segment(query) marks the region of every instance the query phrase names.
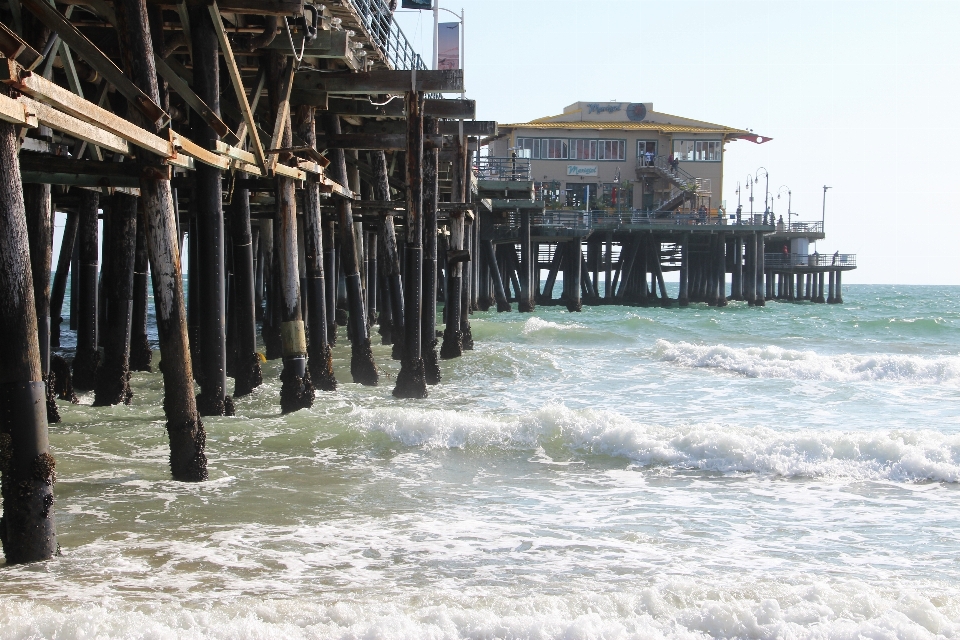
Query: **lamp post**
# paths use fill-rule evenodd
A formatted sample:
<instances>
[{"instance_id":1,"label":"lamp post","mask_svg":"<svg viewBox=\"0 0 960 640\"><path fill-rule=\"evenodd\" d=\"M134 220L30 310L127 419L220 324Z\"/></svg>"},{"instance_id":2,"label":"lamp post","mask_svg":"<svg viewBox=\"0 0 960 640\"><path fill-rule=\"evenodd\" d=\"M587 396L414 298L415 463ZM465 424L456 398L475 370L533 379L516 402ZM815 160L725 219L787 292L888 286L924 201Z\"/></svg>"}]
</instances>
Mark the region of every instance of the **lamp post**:
<instances>
[{"instance_id":1,"label":"lamp post","mask_svg":"<svg viewBox=\"0 0 960 640\"><path fill-rule=\"evenodd\" d=\"M825 222L825 200L826 194L828 189L833 188L825 185L823 187L823 203L822 216L821 229L821 233L825 233L825 228L824 230Z\"/></svg>"},{"instance_id":2,"label":"lamp post","mask_svg":"<svg viewBox=\"0 0 960 640\"><path fill-rule=\"evenodd\" d=\"M767 224L767 220L770 212L768 202L770 196L769 187L769 174L765 167L759 167L754 173L755 177L760 170L764 171L765 179L765 205L764 220L764 224Z\"/></svg>"},{"instance_id":3,"label":"lamp post","mask_svg":"<svg viewBox=\"0 0 960 640\"><path fill-rule=\"evenodd\" d=\"M781 185L781 186L778 190L777 198L779 199L783 190L786 189L788 193L788 218L787 231L789 232L791 229L791 221L792 213L791 209L792 203L792 192L789 187L785 185Z\"/></svg>"},{"instance_id":4,"label":"lamp post","mask_svg":"<svg viewBox=\"0 0 960 640\"><path fill-rule=\"evenodd\" d=\"M753 225L754 217L754 211L753 207L754 199L753 191L755 180L752 175L748 174L747 179L747 185L750 190L749 202L750 204L750 221Z\"/></svg>"},{"instance_id":5,"label":"lamp post","mask_svg":"<svg viewBox=\"0 0 960 640\"><path fill-rule=\"evenodd\" d=\"M462 9L460 14L439 6L441 0L433 0L433 15L434 19L433 36L433 70L439 69L439 11L443 10L458 18L461 26L460 69L465 68L464 60L465 58L465 33L464 10Z\"/></svg>"}]
</instances>

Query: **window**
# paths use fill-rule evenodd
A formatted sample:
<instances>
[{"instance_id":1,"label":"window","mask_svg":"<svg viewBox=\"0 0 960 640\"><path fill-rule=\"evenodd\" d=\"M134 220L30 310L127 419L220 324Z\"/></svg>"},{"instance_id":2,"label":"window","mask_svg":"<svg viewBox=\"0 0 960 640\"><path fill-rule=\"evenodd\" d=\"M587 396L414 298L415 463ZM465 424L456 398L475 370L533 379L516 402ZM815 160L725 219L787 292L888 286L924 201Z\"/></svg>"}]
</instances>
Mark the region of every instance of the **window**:
<instances>
[{"instance_id":1,"label":"window","mask_svg":"<svg viewBox=\"0 0 960 640\"><path fill-rule=\"evenodd\" d=\"M713 162L718 162L722 160L722 141L718 140L674 140L673 145L674 155L677 160L684 161Z\"/></svg>"},{"instance_id":2,"label":"window","mask_svg":"<svg viewBox=\"0 0 960 640\"><path fill-rule=\"evenodd\" d=\"M542 139L540 146L540 155L541 159L568 159L568 141L565 139Z\"/></svg>"},{"instance_id":3,"label":"window","mask_svg":"<svg viewBox=\"0 0 960 640\"><path fill-rule=\"evenodd\" d=\"M590 160L597 160L597 140L575 139L569 140L569 159Z\"/></svg>"},{"instance_id":4,"label":"window","mask_svg":"<svg viewBox=\"0 0 960 640\"><path fill-rule=\"evenodd\" d=\"M694 161L695 141L679 140L674 140L673 145L673 154L675 159L679 161Z\"/></svg>"},{"instance_id":5,"label":"window","mask_svg":"<svg viewBox=\"0 0 960 640\"><path fill-rule=\"evenodd\" d=\"M696 141L696 148L695 157L697 161L720 161L721 157L722 141Z\"/></svg>"},{"instance_id":6,"label":"window","mask_svg":"<svg viewBox=\"0 0 960 640\"><path fill-rule=\"evenodd\" d=\"M598 160L604 160L621 161L625 159L625 140L598 140Z\"/></svg>"},{"instance_id":7,"label":"window","mask_svg":"<svg viewBox=\"0 0 960 640\"><path fill-rule=\"evenodd\" d=\"M637 157L639 158L643 157L646 153L650 153L654 156L656 156L657 150L657 141L639 140L637 142Z\"/></svg>"},{"instance_id":8,"label":"window","mask_svg":"<svg viewBox=\"0 0 960 640\"><path fill-rule=\"evenodd\" d=\"M531 138L517 138L516 143L516 148L515 150L518 158L534 158L533 149L534 151L534 142L540 142ZM537 157L540 156L538 152ZM537 147L539 147L538 143Z\"/></svg>"}]
</instances>

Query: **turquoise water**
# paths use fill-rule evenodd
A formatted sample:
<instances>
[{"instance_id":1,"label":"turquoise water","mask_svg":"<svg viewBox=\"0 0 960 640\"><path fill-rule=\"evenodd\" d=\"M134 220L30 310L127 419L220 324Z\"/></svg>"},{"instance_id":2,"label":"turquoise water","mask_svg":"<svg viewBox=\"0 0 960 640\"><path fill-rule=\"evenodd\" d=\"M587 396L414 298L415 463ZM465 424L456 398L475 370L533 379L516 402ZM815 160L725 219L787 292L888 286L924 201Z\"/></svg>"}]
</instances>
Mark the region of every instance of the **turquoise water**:
<instances>
[{"instance_id":1,"label":"turquoise water","mask_svg":"<svg viewBox=\"0 0 960 640\"><path fill-rule=\"evenodd\" d=\"M425 401L397 401L390 394L398 368L383 345L374 347L383 386L365 389L349 382L349 347L343 334L335 350L339 392L319 395L313 409L280 417L278 363L267 364L264 388L237 403L237 418L206 419L211 481L196 486L169 480L159 374L134 374L134 405L107 409L61 404L64 422L50 430L58 466L56 517L64 556L46 564L0 568L0 636L15 638L641 638L656 637L917 638L960 636L960 287L846 286L844 305L769 303L767 307L679 308L586 307L577 315L552 306L529 314L478 313L471 317L477 350L443 365L444 380Z\"/></svg>"}]
</instances>

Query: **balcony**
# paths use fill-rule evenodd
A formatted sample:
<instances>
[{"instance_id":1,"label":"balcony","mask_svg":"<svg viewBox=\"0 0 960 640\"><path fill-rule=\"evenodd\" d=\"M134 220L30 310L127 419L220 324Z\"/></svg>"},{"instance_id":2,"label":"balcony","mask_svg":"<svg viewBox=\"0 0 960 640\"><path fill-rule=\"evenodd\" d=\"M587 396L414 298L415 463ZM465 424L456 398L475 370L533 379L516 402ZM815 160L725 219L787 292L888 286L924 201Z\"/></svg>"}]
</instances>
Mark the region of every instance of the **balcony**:
<instances>
[{"instance_id":1,"label":"balcony","mask_svg":"<svg viewBox=\"0 0 960 640\"><path fill-rule=\"evenodd\" d=\"M838 252L833 254L818 254L764 253L764 266L768 269L811 269L834 268L851 269L857 266L857 254L842 254Z\"/></svg>"}]
</instances>

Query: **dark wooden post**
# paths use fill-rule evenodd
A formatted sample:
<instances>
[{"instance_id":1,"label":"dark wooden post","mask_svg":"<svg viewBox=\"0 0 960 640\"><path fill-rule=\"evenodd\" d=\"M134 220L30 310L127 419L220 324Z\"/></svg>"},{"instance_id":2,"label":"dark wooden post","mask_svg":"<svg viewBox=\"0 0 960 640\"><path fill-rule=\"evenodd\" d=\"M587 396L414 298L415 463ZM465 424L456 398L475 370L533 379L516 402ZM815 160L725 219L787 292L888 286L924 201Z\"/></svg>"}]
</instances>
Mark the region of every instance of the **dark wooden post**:
<instances>
[{"instance_id":1,"label":"dark wooden post","mask_svg":"<svg viewBox=\"0 0 960 640\"><path fill-rule=\"evenodd\" d=\"M80 190L80 221L78 232L79 259L78 312L77 345L73 366L73 383L75 388L82 390L90 390L94 388L100 358L98 348L98 262L99 258L98 221L99 193L89 190Z\"/></svg>"},{"instance_id":2,"label":"dark wooden post","mask_svg":"<svg viewBox=\"0 0 960 640\"><path fill-rule=\"evenodd\" d=\"M343 271L349 308L350 333L352 341L351 373L355 383L370 386L378 385L379 376L372 353L364 307L363 293L361 283L352 208L350 201L338 196L334 196L340 230L341 252L340 258ZM341 184L347 184L347 172L345 156L343 149L330 149L327 156L332 161L326 170L331 178ZM324 122L327 135L339 135L341 131L339 117L335 114L326 114Z\"/></svg>"},{"instance_id":3,"label":"dark wooden post","mask_svg":"<svg viewBox=\"0 0 960 640\"><path fill-rule=\"evenodd\" d=\"M733 243L734 259L734 264L732 278L731 298L735 300L744 300L743 285L743 244L741 235L734 235Z\"/></svg>"},{"instance_id":4,"label":"dark wooden post","mask_svg":"<svg viewBox=\"0 0 960 640\"><path fill-rule=\"evenodd\" d=\"M726 285L726 233L720 232L717 237L718 250L716 260L717 279L718 291L717 306L722 307L727 306Z\"/></svg>"},{"instance_id":5,"label":"dark wooden post","mask_svg":"<svg viewBox=\"0 0 960 640\"><path fill-rule=\"evenodd\" d=\"M421 343L422 286L423 186L424 123L422 111L423 98L420 92L410 91L406 93L407 137L406 165L407 171L407 208L405 256L406 260L405 286L404 355L393 394L397 397L410 398L425 398L427 394Z\"/></svg>"},{"instance_id":6,"label":"dark wooden post","mask_svg":"<svg viewBox=\"0 0 960 640\"><path fill-rule=\"evenodd\" d=\"M206 480L205 432L197 410L193 389L193 374L188 342L179 247L179 239L170 182L159 158L140 151L137 158L141 168L140 187L146 221L146 239L152 274L159 342L163 361L164 405L171 448L170 462L174 479L197 481ZM114 4L118 22L117 34L120 40L125 74L153 100L159 103L159 93L145 0L116 0ZM134 109L130 115L143 127L155 134L161 133L156 123L148 122Z\"/></svg>"},{"instance_id":7,"label":"dark wooden post","mask_svg":"<svg viewBox=\"0 0 960 640\"><path fill-rule=\"evenodd\" d=\"M836 303L835 284L836 280L835 271L831 269L829 272L829 282L828 295L825 301L829 304L833 304Z\"/></svg>"},{"instance_id":8,"label":"dark wooden post","mask_svg":"<svg viewBox=\"0 0 960 640\"><path fill-rule=\"evenodd\" d=\"M463 257L465 261L460 263L461 269L461 302L460 331L462 336L461 343L463 350L473 350L474 342L469 317L471 310L471 299L473 283L472 270L475 266L466 247L470 246L467 240L473 236L473 224L472 217L465 212L464 217L465 232L464 230L465 246Z\"/></svg>"},{"instance_id":9,"label":"dark wooden post","mask_svg":"<svg viewBox=\"0 0 960 640\"><path fill-rule=\"evenodd\" d=\"M76 238L79 218L76 212L69 212L66 216L66 220L62 238L62 242L56 271L51 292L50 312L51 316L51 347L60 347L60 326L63 321L62 314L63 303L65 296L66 286Z\"/></svg>"},{"instance_id":10,"label":"dark wooden post","mask_svg":"<svg viewBox=\"0 0 960 640\"><path fill-rule=\"evenodd\" d=\"M136 226L136 241L133 284L133 303L131 329L130 362L130 370L135 371L151 371L152 352L147 335L148 299L148 261L145 231L146 222L142 202L138 199L138 216Z\"/></svg>"},{"instance_id":11,"label":"dark wooden post","mask_svg":"<svg viewBox=\"0 0 960 640\"><path fill-rule=\"evenodd\" d=\"M326 391L334 391L337 386L332 363L332 350L328 340L326 288L326 281L323 262L324 250L319 185L314 182L307 182L304 191L303 230L309 326L308 361L311 378L315 388ZM300 137L309 147L316 148L315 107L304 105L298 108L298 132Z\"/></svg>"},{"instance_id":12,"label":"dark wooden post","mask_svg":"<svg viewBox=\"0 0 960 640\"><path fill-rule=\"evenodd\" d=\"M23 192L17 155L19 146L17 131L13 124L0 121L0 256L0 333L6 343L4 363L0 370L0 488L3 500L3 515L0 521L0 540L8 564L36 561L51 558L57 550L53 505L54 458L49 453L46 393L42 370ZM3 89L3 94L9 97L9 90Z\"/></svg>"},{"instance_id":13,"label":"dark wooden post","mask_svg":"<svg viewBox=\"0 0 960 640\"><path fill-rule=\"evenodd\" d=\"M27 219L27 229L33 281L41 366L41 371L47 387L47 400L46 405L48 422L53 423L61 422L56 402L56 385L51 373L50 365L51 349L50 276L52 257L52 243L53 215L49 184L30 184L23 187L23 194Z\"/></svg>"},{"instance_id":14,"label":"dark wooden post","mask_svg":"<svg viewBox=\"0 0 960 640\"><path fill-rule=\"evenodd\" d=\"M750 235L744 236L745 248L745 256L746 260L745 264L744 283L744 295L749 306L754 306L756 301L757 279L756 270L757 266L756 257L756 244L755 239Z\"/></svg>"},{"instance_id":15,"label":"dark wooden post","mask_svg":"<svg viewBox=\"0 0 960 640\"><path fill-rule=\"evenodd\" d=\"M546 304L551 304L553 299L553 293L557 276L563 264L563 252L566 245L561 242L557 242L554 247L554 255L551 261L544 287L542 298Z\"/></svg>"},{"instance_id":16,"label":"dark wooden post","mask_svg":"<svg viewBox=\"0 0 960 640\"><path fill-rule=\"evenodd\" d=\"M530 312L534 310L532 286L532 266L531 225L530 212L522 209L519 214L520 218L519 240L520 250L518 308L519 312Z\"/></svg>"},{"instance_id":17,"label":"dark wooden post","mask_svg":"<svg viewBox=\"0 0 960 640\"><path fill-rule=\"evenodd\" d=\"M381 212L381 222L379 230L380 240L384 250L381 259L385 276L386 286L383 291L385 300L389 300L390 310L389 315L391 322L391 337L393 345L393 359L401 360L403 356L404 322L404 305L400 258L397 243L393 213L389 210ZM372 154L373 182L373 190L375 199L382 202L391 201L386 154L382 151L377 151Z\"/></svg>"},{"instance_id":18,"label":"dark wooden post","mask_svg":"<svg viewBox=\"0 0 960 640\"><path fill-rule=\"evenodd\" d=\"M192 195L191 208L197 224L199 283L200 287L198 336L200 340L200 376L201 392L196 401L201 415L230 415L234 413L232 400L226 391L226 311L224 221L222 203L221 173L219 169L203 163L196 163L195 184ZM191 0L189 4L190 25L194 71L193 87L197 95L215 114L220 115L220 96L218 42L210 14L205 3ZM194 141L206 149L215 151L218 135L203 119L195 117L193 129Z\"/></svg>"},{"instance_id":19,"label":"dark wooden post","mask_svg":"<svg viewBox=\"0 0 960 640\"><path fill-rule=\"evenodd\" d=\"M612 299L613 295L612 267L613 261L612 253L613 247L613 232L608 230L605 234L605 247L603 263L605 272L604 279L605 290L604 299Z\"/></svg>"},{"instance_id":20,"label":"dark wooden post","mask_svg":"<svg viewBox=\"0 0 960 640\"><path fill-rule=\"evenodd\" d=\"M256 349L256 299L255 290L256 278L253 261L253 243L249 195L249 190L238 185L233 194L231 208L231 226L233 246L234 285L236 340L235 383L234 396L239 397L250 394L254 389L262 384L262 372L259 354ZM246 177L246 173L239 173L237 177L241 180Z\"/></svg>"},{"instance_id":21,"label":"dark wooden post","mask_svg":"<svg viewBox=\"0 0 960 640\"><path fill-rule=\"evenodd\" d=\"M103 285L105 306L104 321L104 356L96 382L94 406L106 406L120 404L129 404L133 394L129 387L130 369L129 364L133 302L133 286L136 246L136 230L138 197L123 193L115 193L105 216L105 226L110 232L104 234L109 243L104 266Z\"/></svg>"},{"instance_id":22,"label":"dark wooden post","mask_svg":"<svg viewBox=\"0 0 960 640\"><path fill-rule=\"evenodd\" d=\"M436 326L438 280L437 269L438 257L437 252L439 187L438 172L439 150L432 142L428 145L424 143L423 188L423 301L421 339L425 381L430 385L437 385L442 378L438 360ZM432 136L438 134L438 124L434 117L424 117L424 133ZM454 173L459 172L454 167Z\"/></svg>"},{"instance_id":23,"label":"dark wooden post","mask_svg":"<svg viewBox=\"0 0 960 640\"><path fill-rule=\"evenodd\" d=\"M756 244L756 252L755 256L756 266L756 276L757 280L755 298L755 306L765 306L765 289L764 285L765 281L764 237L763 232L757 232L755 240Z\"/></svg>"},{"instance_id":24,"label":"dark wooden post","mask_svg":"<svg viewBox=\"0 0 960 640\"><path fill-rule=\"evenodd\" d=\"M582 277L582 258L581 239L578 237L570 242L569 253L565 251L565 258L567 263L564 275L565 288L567 289L567 298L566 303L568 311L573 312L580 312L582 308L581 279Z\"/></svg>"},{"instance_id":25,"label":"dark wooden post","mask_svg":"<svg viewBox=\"0 0 960 640\"><path fill-rule=\"evenodd\" d=\"M690 262L689 258L690 242L690 234L687 232L681 236L681 263L679 279L679 283L678 306L685 307L689 305L689 280Z\"/></svg>"},{"instance_id":26,"label":"dark wooden post","mask_svg":"<svg viewBox=\"0 0 960 640\"><path fill-rule=\"evenodd\" d=\"M336 342L338 325L336 321L338 293L338 253L335 229L335 219L321 216L325 282L325 306L327 317L327 340L329 345L334 346Z\"/></svg>"},{"instance_id":27,"label":"dark wooden post","mask_svg":"<svg viewBox=\"0 0 960 640\"><path fill-rule=\"evenodd\" d=\"M446 303L445 307L446 323L440 355L445 359L460 357L463 351L462 310L463 267L465 255L465 213L462 209L450 212L449 221L450 236L447 256L446 291ZM467 185L466 178L466 154L462 136L458 136L455 141L456 145L452 176L451 200L456 203L465 203Z\"/></svg>"}]
</instances>

